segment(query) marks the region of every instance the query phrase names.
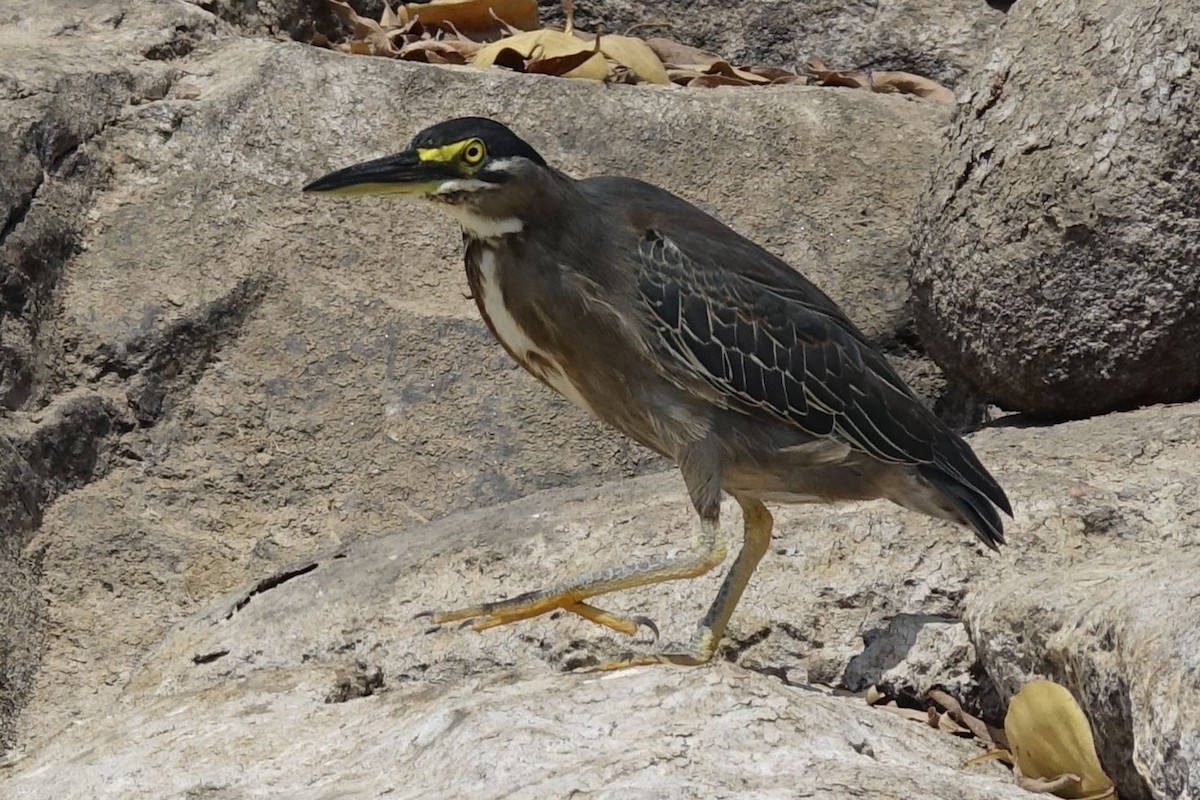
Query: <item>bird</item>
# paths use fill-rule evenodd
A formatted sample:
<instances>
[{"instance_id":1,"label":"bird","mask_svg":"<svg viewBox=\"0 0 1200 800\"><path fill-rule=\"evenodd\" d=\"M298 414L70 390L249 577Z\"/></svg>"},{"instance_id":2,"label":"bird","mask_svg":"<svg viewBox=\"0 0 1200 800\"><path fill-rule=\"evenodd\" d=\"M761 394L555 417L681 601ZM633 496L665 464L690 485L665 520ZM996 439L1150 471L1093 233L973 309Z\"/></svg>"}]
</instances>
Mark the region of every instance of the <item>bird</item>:
<instances>
[{"instance_id":1,"label":"bird","mask_svg":"<svg viewBox=\"0 0 1200 800\"><path fill-rule=\"evenodd\" d=\"M601 670L648 664L700 665L713 659L738 602L771 541L774 519L766 504L886 499L905 508L968 526L988 549L1005 542L1000 512L1013 516L1007 495L964 440L926 407L864 334L829 296L787 263L682 198L640 179L610 175L576 179L555 168L504 124L482 116L446 120L420 131L404 151L336 170L307 184L302 191L330 195L396 195L429 202L460 223L467 283L485 325L513 359L543 384L616 430L677 464L700 525L692 547L684 552L558 580L545 588L458 609L425 612L436 625L463 620L478 631L561 610L630 636L644 626L659 634L651 620L607 611L593 603L599 595L666 581L696 578L723 563L728 553L719 518L723 494L734 497L743 515L743 544L689 643L608 661Z\"/></svg>"}]
</instances>

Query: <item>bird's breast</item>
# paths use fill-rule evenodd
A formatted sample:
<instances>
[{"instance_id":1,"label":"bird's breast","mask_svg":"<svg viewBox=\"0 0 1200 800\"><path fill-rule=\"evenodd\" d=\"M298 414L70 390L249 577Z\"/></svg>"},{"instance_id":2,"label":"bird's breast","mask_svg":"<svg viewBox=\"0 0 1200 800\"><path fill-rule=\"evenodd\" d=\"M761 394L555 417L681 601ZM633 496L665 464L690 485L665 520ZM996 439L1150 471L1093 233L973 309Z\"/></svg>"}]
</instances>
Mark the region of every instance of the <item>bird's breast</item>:
<instances>
[{"instance_id":1,"label":"bird's breast","mask_svg":"<svg viewBox=\"0 0 1200 800\"><path fill-rule=\"evenodd\" d=\"M519 364L560 394L589 413L595 413L562 366L546 348L539 345L532 334L513 314L511 304L505 300L503 283L500 279L498 259L494 251L486 246L480 246L477 253L468 253L468 270L474 262L475 272L472 288L477 305L484 320L496 338Z\"/></svg>"}]
</instances>

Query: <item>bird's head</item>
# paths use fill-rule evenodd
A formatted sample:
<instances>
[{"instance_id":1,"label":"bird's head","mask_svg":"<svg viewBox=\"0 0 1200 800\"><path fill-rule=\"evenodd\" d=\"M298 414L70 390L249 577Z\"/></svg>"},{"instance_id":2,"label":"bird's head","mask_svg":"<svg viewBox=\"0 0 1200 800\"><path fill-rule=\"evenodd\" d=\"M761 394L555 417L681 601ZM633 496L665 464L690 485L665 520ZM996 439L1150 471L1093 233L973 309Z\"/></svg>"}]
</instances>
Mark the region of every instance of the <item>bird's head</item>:
<instances>
[{"instance_id":1,"label":"bird's head","mask_svg":"<svg viewBox=\"0 0 1200 800\"><path fill-rule=\"evenodd\" d=\"M453 215L470 234L481 240L518 232L525 226L522 211L535 206L538 179L550 170L539 154L505 126L488 118L468 117L441 122L418 133L405 151L337 170L306 185L303 191L339 195L395 194L435 201Z\"/></svg>"}]
</instances>

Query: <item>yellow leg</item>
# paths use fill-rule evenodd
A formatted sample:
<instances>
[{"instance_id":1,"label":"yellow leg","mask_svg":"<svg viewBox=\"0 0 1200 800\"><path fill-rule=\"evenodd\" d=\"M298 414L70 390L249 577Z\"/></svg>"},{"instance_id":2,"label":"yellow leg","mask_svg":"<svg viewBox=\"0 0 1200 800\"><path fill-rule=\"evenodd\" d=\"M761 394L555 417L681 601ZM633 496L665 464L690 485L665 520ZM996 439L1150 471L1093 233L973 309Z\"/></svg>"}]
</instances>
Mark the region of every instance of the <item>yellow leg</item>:
<instances>
[{"instance_id":1,"label":"yellow leg","mask_svg":"<svg viewBox=\"0 0 1200 800\"><path fill-rule=\"evenodd\" d=\"M690 647L684 652L632 656L601 665L596 669L604 671L651 664L699 665L710 661L723 636L730 618L759 562L768 549L771 539L773 519L770 513L760 501L750 498L738 498L744 516L744 544L704 618L700 622Z\"/></svg>"},{"instance_id":2,"label":"yellow leg","mask_svg":"<svg viewBox=\"0 0 1200 800\"><path fill-rule=\"evenodd\" d=\"M687 554L669 558L662 558L592 573L547 589L529 592L516 597L451 611L423 613L437 624L473 618L473 629L481 630L540 615L560 608L620 632L633 634L640 623L657 633L653 623L642 617L627 618L607 612L583 602L586 598L664 581L693 578L712 569L724 560L726 552L718 518L702 520L700 534L692 548Z\"/></svg>"}]
</instances>

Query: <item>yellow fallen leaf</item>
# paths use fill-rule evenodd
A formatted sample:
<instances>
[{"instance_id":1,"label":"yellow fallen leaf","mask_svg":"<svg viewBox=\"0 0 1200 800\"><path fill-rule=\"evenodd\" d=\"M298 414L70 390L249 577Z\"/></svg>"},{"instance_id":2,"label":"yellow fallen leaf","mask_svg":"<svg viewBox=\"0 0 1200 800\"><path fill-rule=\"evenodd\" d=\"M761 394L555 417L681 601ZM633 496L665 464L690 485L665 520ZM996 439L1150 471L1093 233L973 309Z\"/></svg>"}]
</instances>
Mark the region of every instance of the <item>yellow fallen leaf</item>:
<instances>
[{"instance_id":1,"label":"yellow fallen leaf","mask_svg":"<svg viewBox=\"0 0 1200 800\"><path fill-rule=\"evenodd\" d=\"M513 51L527 61L561 58L586 53L592 54L583 63L562 75L566 77L578 77L604 80L609 74L607 63L602 53L594 51L592 45L566 32L544 29L517 34L486 45L477 52L471 62L474 66L489 67L495 64L505 51Z\"/></svg>"},{"instance_id":2,"label":"yellow fallen leaf","mask_svg":"<svg viewBox=\"0 0 1200 800\"><path fill-rule=\"evenodd\" d=\"M1104 772L1097 755L1089 722L1071 694L1065 687L1048 680L1034 680L1024 686L1011 700L1006 714L1004 729L1015 766L1023 777L1055 787L1050 790L1058 797L1074 800L1115 797L1113 783ZM1078 780L1063 780L1063 776L1077 776Z\"/></svg>"},{"instance_id":3,"label":"yellow fallen leaf","mask_svg":"<svg viewBox=\"0 0 1200 800\"><path fill-rule=\"evenodd\" d=\"M643 82L659 84L671 83L663 63L651 48L642 40L635 37L610 35L600 35L599 40L599 49L607 57L630 70Z\"/></svg>"}]
</instances>

